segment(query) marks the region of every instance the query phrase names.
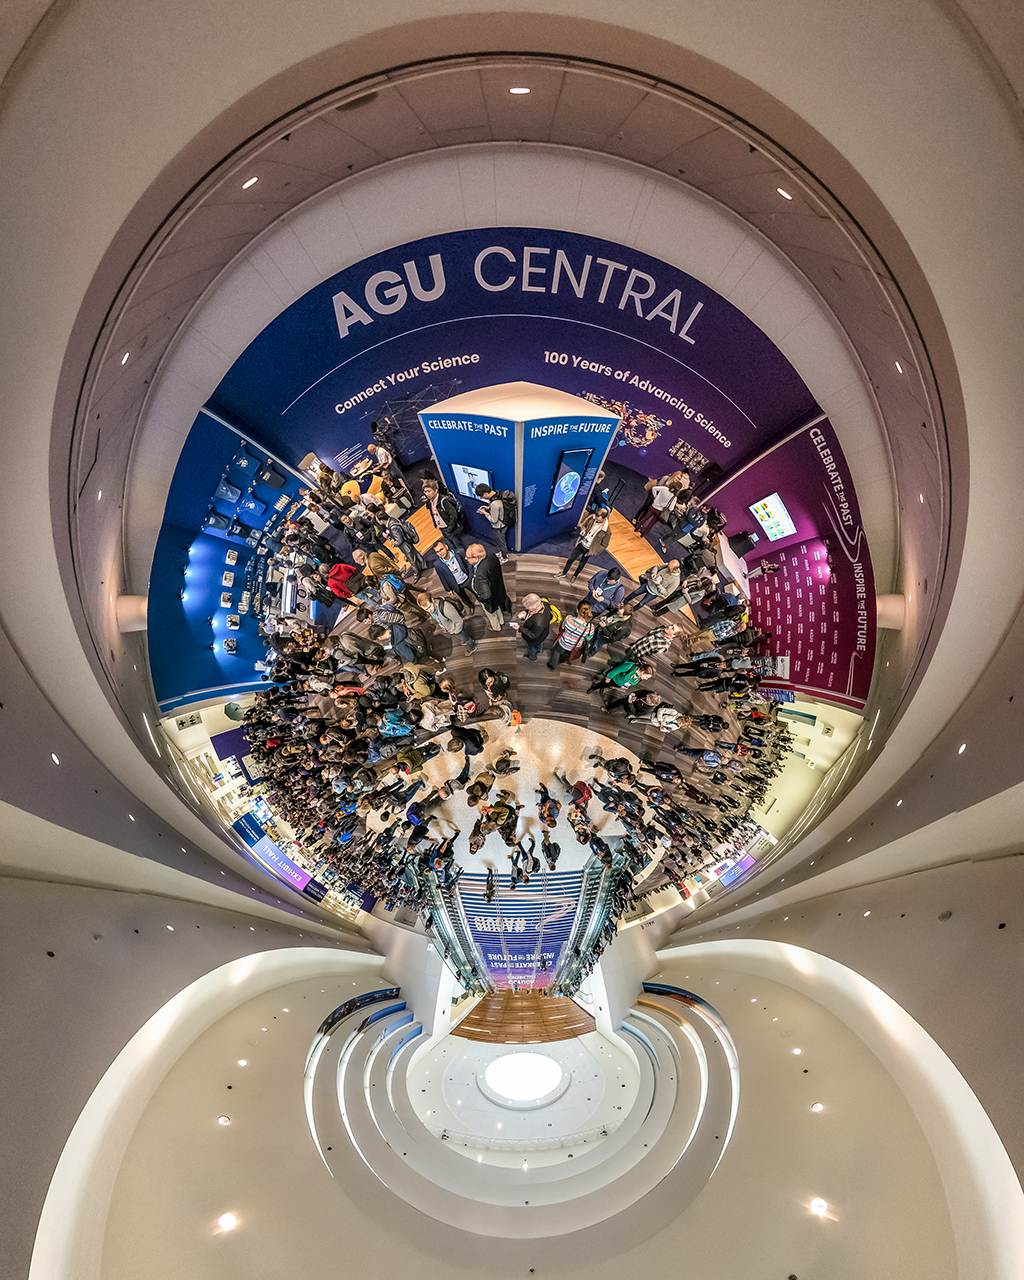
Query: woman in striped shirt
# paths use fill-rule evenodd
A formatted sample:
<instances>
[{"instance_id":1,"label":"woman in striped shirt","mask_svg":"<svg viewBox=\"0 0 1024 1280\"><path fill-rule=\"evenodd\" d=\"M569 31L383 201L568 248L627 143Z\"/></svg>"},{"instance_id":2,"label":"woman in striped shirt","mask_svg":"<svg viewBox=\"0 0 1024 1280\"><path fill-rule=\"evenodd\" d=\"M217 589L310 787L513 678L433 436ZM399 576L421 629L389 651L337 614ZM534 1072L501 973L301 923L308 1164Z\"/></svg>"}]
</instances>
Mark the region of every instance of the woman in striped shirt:
<instances>
[{"instance_id":1,"label":"woman in striped shirt","mask_svg":"<svg viewBox=\"0 0 1024 1280\"><path fill-rule=\"evenodd\" d=\"M593 635L595 630L590 606L582 602L574 613L566 614L558 635L552 646L547 664L550 669L554 669L563 662L571 661L581 653L585 642Z\"/></svg>"}]
</instances>

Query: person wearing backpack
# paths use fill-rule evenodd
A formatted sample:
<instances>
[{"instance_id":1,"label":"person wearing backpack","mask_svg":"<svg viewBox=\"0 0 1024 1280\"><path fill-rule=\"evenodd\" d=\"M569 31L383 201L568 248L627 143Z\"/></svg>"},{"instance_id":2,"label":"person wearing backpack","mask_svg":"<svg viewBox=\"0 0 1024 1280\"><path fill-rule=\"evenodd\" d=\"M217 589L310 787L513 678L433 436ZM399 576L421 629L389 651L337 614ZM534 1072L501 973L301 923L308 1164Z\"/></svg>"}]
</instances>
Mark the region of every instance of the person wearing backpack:
<instances>
[{"instance_id":1,"label":"person wearing backpack","mask_svg":"<svg viewBox=\"0 0 1024 1280\"><path fill-rule=\"evenodd\" d=\"M517 516L516 498L513 492L505 490L500 493L483 484L476 486L476 495L485 500L485 504L478 508L478 513L487 517L492 528L494 541L500 562L504 564L508 559L508 550L506 530L515 524Z\"/></svg>"},{"instance_id":2,"label":"person wearing backpack","mask_svg":"<svg viewBox=\"0 0 1024 1280\"><path fill-rule=\"evenodd\" d=\"M463 508L456 497L448 490L442 487L436 478L427 476L422 481L422 488L425 504L429 509L432 521L444 539L455 546L459 545L459 534L465 523L465 516Z\"/></svg>"},{"instance_id":3,"label":"person wearing backpack","mask_svg":"<svg viewBox=\"0 0 1024 1280\"><path fill-rule=\"evenodd\" d=\"M465 608L457 595L450 598L440 596L434 599L426 591L415 594L416 602L429 616L440 630L462 641L469 655L477 648L477 642L464 629Z\"/></svg>"},{"instance_id":4,"label":"person wearing backpack","mask_svg":"<svg viewBox=\"0 0 1024 1280\"><path fill-rule=\"evenodd\" d=\"M427 567L425 559L417 548L419 535L414 525L404 519L392 517L386 521L386 536L406 560L418 579L422 577Z\"/></svg>"},{"instance_id":5,"label":"person wearing backpack","mask_svg":"<svg viewBox=\"0 0 1024 1280\"><path fill-rule=\"evenodd\" d=\"M535 594L528 594L523 599L524 609L518 613L517 620L510 624L513 629L517 630L524 641L527 660L536 661L539 656L540 649L549 634L550 626L553 620L561 621L561 614L555 620L552 615L556 612L547 600Z\"/></svg>"}]
</instances>

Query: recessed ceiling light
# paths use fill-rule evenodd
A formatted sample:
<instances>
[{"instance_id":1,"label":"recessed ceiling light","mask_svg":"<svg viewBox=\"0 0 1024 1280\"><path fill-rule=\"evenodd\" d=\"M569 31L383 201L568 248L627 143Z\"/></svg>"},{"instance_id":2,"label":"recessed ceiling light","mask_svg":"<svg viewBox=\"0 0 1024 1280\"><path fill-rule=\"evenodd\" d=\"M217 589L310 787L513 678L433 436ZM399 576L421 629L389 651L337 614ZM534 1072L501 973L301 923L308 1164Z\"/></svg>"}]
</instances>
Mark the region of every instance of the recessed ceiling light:
<instances>
[{"instance_id":1,"label":"recessed ceiling light","mask_svg":"<svg viewBox=\"0 0 1024 1280\"><path fill-rule=\"evenodd\" d=\"M121 364L122 366L126 364L130 356L130 352L126 351L123 355L121 359Z\"/></svg>"},{"instance_id":2,"label":"recessed ceiling light","mask_svg":"<svg viewBox=\"0 0 1024 1280\"><path fill-rule=\"evenodd\" d=\"M896 359L895 364L898 371L901 373L904 372L901 363Z\"/></svg>"},{"instance_id":3,"label":"recessed ceiling light","mask_svg":"<svg viewBox=\"0 0 1024 1280\"><path fill-rule=\"evenodd\" d=\"M823 1104L819 1103L814 1103L811 1107L812 1112L819 1113L823 1111Z\"/></svg>"},{"instance_id":4,"label":"recessed ceiling light","mask_svg":"<svg viewBox=\"0 0 1024 1280\"><path fill-rule=\"evenodd\" d=\"M799 1055L802 1053L802 1049L798 1048L794 1048L792 1051L794 1055Z\"/></svg>"},{"instance_id":5,"label":"recessed ceiling light","mask_svg":"<svg viewBox=\"0 0 1024 1280\"><path fill-rule=\"evenodd\" d=\"M751 1001L752 1003L756 1003L757 1002L756 998L752 998Z\"/></svg>"},{"instance_id":6,"label":"recessed ceiling light","mask_svg":"<svg viewBox=\"0 0 1024 1280\"><path fill-rule=\"evenodd\" d=\"M823 1215L827 1213L828 1209L828 1204L824 1199L816 1198L810 1202L810 1208L812 1212L818 1215Z\"/></svg>"},{"instance_id":7,"label":"recessed ceiling light","mask_svg":"<svg viewBox=\"0 0 1024 1280\"><path fill-rule=\"evenodd\" d=\"M793 199L792 195L782 188L777 186L777 192L782 196L788 200L792 200Z\"/></svg>"},{"instance_id":8,"label":"recessed ceiling light","mask_svg":"<svg viewBox=\"0 0 1024 1280\"><path fill-rule=\"evenodd\" d=\"M60 761L58 756L54 753L51 753L51 759L55 765L59 765Z\"/></svg>"},{"instance_id":9,"label":"recessed ceiling light","mask_svg":"<svg viewBox=\"0 0 1024 1280\"><path fill-rule=\"evenodd\" d=\"M512 95L526 95L531 92L530 88L521 86L509 88L509 93Z\"/></svg>"},{"instance_id":10,"label":"recessed ceiling light","mask_svg":"<svg viewBox=\"0 0 1024 1280\"><path fill-rule=\"evenodd\" d=\"M237 1216L231 1213L225 1213L219 1217L217 1221L220 1228L225 1231L233 1229L237 1224Z\"/></svg>"},{"instance_id":11,"label":"recessed ceiling light","mask_svg":"<svg viewBox=\"0 0 1024 1280\"><path fill-rule=\"evenodd\" d=\"M242 185L242 190L247 189L254 185L258 180L258 176L253 176L246 181Z\"/></svg>"},{"instance_id":12,"label":"recessed ceiling light","mask_svg":"<svg viewBox=\"0 0 1024 1280\"><path fill-rule=\"evenodd\" d=\"M134 816L130 812L128 815L130 820L134 822L136 820Z\"/></svg>"},{"instance_id":13,"label":"recessed ceiling light","mask_svg":"<svg viewBox=\"0 0 1024 1280\"><path fill-rule=\"evenodd\" d=\"M169 924L165 926L168 931L174 931L174 927Z\"/></svg>"},{"instance_id":14,"label":"recessed ceiling light","mask_svg":"<svg viewBox=\"0 0 1024 1280\"><path fill-rule=\"evenodd\" d=\"M900 807L903 803L902 799L901 799L896 802L896 807Z\"/></svg>"},{"instance_id":15,"label":"recessed ceiling light","mask_svg":"<svg viewBox=\"0 0 1024 1280\"><path fill-rule=\"evenodd\" d=\"M923 498L923 494L919 494L919 500L921 501L919 502L923 504L924 499Z\"/></svg>"},{"instance_id":16,"label":"recessed ceiling light","mask_svg":"<svg viewBox=\"0 0 1024 1280\"><path fill-rule=\"evenodd\" d=\"M966 741L958 749L958 754L963 754L966 748Z\"/></svg>"},{"instance_id":17,"label":"recessed ceiling light","mask_svg":"<svg viewBox=\"0 0 1024 1280\"><path fill-rule=\"evenodd\" d=\"M863 912L863 917L867 918L871 914L870 910Z\"/></svg>"},{"instance_id":18,"label":"recessed ceiling light","mask_svg":"<svg viewBox=\"0 0 1024 1280\"><path fill-rule=\"evenodd\" d=\"M242 1059L237 1061L237 1065L243 1067L247 1065L247 1060Z\"/></svg>"},{"instance_id":19,"label":"recessed ceiling light","mask_svg":"<svg viewBox=\"0 0 1024 1280\"><path fill-rule=\"evenodd\" d=\"M223 1115L218 1118L217 1123L222 1126L230 1125L230 1118Z\"/></svg>"},{"instance_id":20,"label":"recessed ceiling light","mask_svg":"<svg viewBox=\"0 0 1024 1280\"><path fill-rule=\"evenodd\" d=\"M99 501L102 499L102 489L100 489L99 491L98 489L96 500Z\"/></svg>"},{"instance_id":21,"label":"recessed ceiling light","mask_svg":"<svg viewBox=\"0 0 1024 1280\"><path fill-rule=\"evenodd\" d=\"M263 1032L267 1032L268 1030L268 1028L267 1027L263 1027L262 1030Z\"/></svg>"}]
</instances>

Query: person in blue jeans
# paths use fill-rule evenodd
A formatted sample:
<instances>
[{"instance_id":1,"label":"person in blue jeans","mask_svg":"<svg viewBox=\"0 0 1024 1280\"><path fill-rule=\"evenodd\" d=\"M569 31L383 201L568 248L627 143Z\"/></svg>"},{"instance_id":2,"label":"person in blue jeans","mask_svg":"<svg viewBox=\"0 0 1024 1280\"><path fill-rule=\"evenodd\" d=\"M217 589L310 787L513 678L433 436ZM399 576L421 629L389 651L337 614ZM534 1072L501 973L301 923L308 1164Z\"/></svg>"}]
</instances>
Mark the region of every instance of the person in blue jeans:
<instances>
[{"instance_id":1,"label":"person in blue jeans","mask_svg":"<svg viewBox=\"0 0 1024 1280\"><path fill-rule=\"evenodd\" d=\"M679 586L681 578L681 567L678 559L671 559L667 564L655 566L641 575L640 584L636 590L626 597L626 602L633 603L635 611L641 609L649 600L666 598L673 594Z\"/></svg>"}]
</instances>

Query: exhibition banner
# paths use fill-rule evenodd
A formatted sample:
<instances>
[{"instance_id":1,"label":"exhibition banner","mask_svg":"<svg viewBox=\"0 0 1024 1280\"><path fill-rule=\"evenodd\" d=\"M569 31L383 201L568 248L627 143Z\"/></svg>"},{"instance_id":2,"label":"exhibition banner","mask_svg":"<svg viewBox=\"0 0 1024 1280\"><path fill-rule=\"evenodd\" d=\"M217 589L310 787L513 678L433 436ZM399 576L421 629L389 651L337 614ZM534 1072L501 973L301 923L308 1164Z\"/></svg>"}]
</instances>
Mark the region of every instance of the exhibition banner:
<instances>
[{"instance_id":1,"label":"exhibition banner","mask_svg":"<svg viewBox=\"0 0 1024 1280\"><path fill-rule=\"evenodd\" d=\"M582 878L581 873L544 873L532 876L529 884L520 884L515 890L499 889L489 904L484 895L486 876L464 874L459 881L458 893L471 935L483 957L490 979L497 988L544 989L553 982L570 935L578 902Z\"/></svg>"},{"instance_id":2,"label":"exhibition banner","mask_svg":"<svg viewBox=\"0 0 1024 1280\"><path fill-rule=\"evenodd\" d=\"M530 381L584 396L626 418L613 452L618 462L649 475L674 469L680 448L726 467L737 457L768 444L817 410L810 392L784 356L751 320L713 290L676 268L626 246L574 233L536 228L486 228L430 237L388 250L341 271L293 303L254 340L221 382L211 404L236 416L264 443L294 465L310 450L325 459L352 455L353 445L370 442L369 423L383 415L387 403L437 385L438 401L458 392L514 381Z\"/></svg>"}]
</instances>

